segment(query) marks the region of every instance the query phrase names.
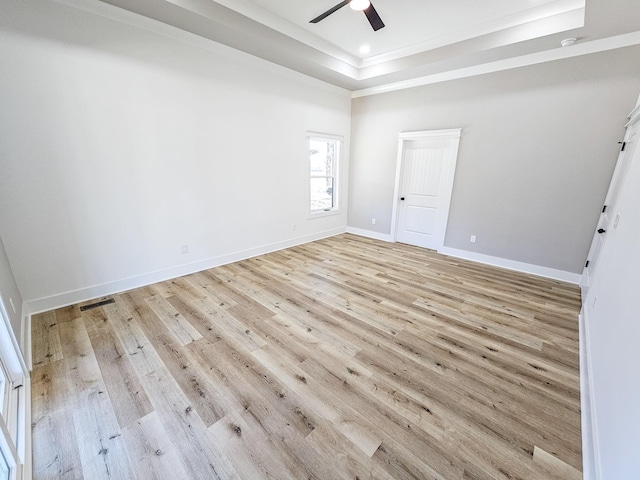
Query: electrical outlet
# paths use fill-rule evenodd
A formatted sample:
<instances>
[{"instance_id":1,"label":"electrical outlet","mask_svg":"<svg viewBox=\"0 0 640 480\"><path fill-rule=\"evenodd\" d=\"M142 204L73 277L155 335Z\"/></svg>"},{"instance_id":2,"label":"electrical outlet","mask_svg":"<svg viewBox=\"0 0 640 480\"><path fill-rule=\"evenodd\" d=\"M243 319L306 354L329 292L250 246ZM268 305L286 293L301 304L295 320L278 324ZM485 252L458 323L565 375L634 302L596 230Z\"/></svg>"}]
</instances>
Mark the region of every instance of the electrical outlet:
<instances>
[{"instance_id":1,"label":"electrical outlet","mask_svg":"<svg viewBox=\"0 0 640 480\"><path fill-rule=\"evenodd\" d=\"M292 224L292 231L293 231L295 232L297 227L296 224Z\"/></svg>"},{"instance_id":2,"label":"electrical outlet","mask_svg":"<svg viewBox=\"0 0 640 480\"><path fill-rule=\"evenodd\" d=\"M376 218L372 218L371 222L374 226L376 223Z\"/></svg>"},{"instance_id":3,"label":"electrical outlet","mask_svg":"<svg viewBox=\"0 0 640 480\"><path fill-rule=\"evenodd\" d=\"M471 235L470 240L471 243L475 243L476 241L476 235Z\"/></svg>"},{"instance_id":4,"label":"electrical outlet","mask_svg":"<svg viewBox=\"0 0 640 480\"><path fill-rule=\"evenodd\" d=\"M181 246L181 253L184 254L188 254L189 252L189 246L186 244Z\"/></svg>"}]
</instances>

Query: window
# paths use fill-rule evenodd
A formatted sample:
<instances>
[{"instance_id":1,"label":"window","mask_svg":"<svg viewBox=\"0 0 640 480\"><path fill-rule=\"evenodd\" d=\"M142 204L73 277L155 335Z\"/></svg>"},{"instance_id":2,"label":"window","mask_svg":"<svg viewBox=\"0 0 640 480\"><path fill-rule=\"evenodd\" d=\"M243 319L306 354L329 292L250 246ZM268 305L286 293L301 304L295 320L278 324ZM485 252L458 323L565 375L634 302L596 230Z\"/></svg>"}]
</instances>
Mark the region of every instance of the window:
<instances>
[{"instance_id":1,"label":"window","mask_svg":"<svg viewBox=\"0 0 640 480\"><path fill-rule=\"evenodd\" d=\"M310 171L309 196L310 214L315 215L330 212L335 212L339 210L338 199L338 178L340 151L342 142L341 137L319 134L308 134L309 165Z\"/></svg>"},{"instance_id":2,"label":"window","mask_svg":"<svg viewBox=\"0 0 640 480\"><path fill-rule=\"evenodd\" d=\"M0 480L14 480L22 478L25 454L26 414L26 397L21 393L28 380L26 367L20 356L16 340L12 333L9 318L0 296Z\"/></svg>"},{"instance_id":3,"label":"window","mask_svg":"<svg viewBox=\"0 0 640 480\"><path fill-rule=\"evenodd\" d=\"M9 389L7 383L7 375L5 372L5 368L0 356L0 411L3 417L6 415L5 408L7 404L7 400L9 396Z\"/></svg>"},{"instance_id":4,"label":"window","mask_svg":"<svg viewBox=\"0 0 640 480\"><path fill-rule=\"evenodd\" d=\"M1 398L0 419L0 480L13 480L16 476L16 467L17 461L13 448L15 444L15 437L17 432L13 432L13 418L14 410L11 406L12 385L9 379L8 373L3 361L4 352L0 352L0 394Z\"/></svg>"}]
</instances>

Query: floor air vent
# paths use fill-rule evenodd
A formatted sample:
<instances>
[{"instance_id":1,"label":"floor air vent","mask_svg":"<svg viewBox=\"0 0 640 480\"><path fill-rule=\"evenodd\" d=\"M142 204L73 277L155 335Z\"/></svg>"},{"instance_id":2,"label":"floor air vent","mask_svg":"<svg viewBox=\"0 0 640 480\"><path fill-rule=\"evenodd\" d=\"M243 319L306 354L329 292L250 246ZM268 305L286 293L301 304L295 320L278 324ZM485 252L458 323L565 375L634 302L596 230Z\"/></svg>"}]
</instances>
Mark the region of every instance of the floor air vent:
<instances>
[{"instance_id":1,"label":"floor air vent","mask_svg":"<svg viewBox=\"0 0 640 480\"><path fill-rule=\"evenodd\" d=\"M84 311L100 307L108 304L115 303L115 299L109 298L111 299L108 299L80 307L80 311Z\"/></svg>"}]
</instances>

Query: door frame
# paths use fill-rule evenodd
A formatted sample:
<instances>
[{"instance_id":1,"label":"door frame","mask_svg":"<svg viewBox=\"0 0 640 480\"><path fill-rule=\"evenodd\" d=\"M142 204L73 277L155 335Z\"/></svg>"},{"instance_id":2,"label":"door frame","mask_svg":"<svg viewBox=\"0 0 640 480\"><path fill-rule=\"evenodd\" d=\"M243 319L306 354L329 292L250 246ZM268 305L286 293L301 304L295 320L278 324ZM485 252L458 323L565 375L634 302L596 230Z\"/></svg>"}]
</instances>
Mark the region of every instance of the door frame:
<instances>
[{"instance_id":1,"label":"door frame","mask_svg":"<svg viewBox=\"0 0 640 480\"><path fill-rule=\"evenodd\" d=\"M398 138L398 143L396 171L391 222L392 227L391 232L391 241L395 243L397 241L398 219L398 212L401 184L404 171L404 152L407 142L415 140L420 140L430 138L443 138L455 140L452 152L452 160L449 167L451 173L446 182L444 195L445 199L443 207L445 218L443 229L444 234L442 240L442 244L438 250L444 245L444 239L448 222L450 205L457 162L459 144L462 128L451 129L420 131L400 132Z\"/></svg>"},{"instance_id":2,"label":"door frame","mask_svg":"<svg viewBox=\"0 0 640 480\"><path fill-rule=\"evenodd\" d=\"M606 231L602 234L598 234L597 230L603 227L607 230L618 227L615 220L616 211L615 210L616 204L612 204L612 199L617 200L626 180L626 175L633 159L637 153L636 150L640 148L637 143L640 142L640 102L627 117L628 121L625 125L626 130L622 141L628 145L631 138L635 135L633 150L619 151L615 166L603 205L607 207L606 211L601 212L596 225L594 235L587 256L588 266L585 262L580 282L582 298L585 305L596 271L594 267L599 266L599 256L607 240ZM599 249L597 245L600 241Z\"/></svg>"}]
</instances>

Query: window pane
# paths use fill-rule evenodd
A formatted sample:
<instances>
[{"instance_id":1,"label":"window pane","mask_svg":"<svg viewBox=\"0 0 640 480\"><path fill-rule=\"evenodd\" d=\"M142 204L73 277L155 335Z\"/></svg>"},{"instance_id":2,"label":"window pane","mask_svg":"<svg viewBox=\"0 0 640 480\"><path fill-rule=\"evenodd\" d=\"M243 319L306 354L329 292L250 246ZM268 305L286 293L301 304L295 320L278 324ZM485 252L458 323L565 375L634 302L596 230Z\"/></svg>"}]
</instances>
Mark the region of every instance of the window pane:
<instances>
[{"instance_id":1,"label":"window pane","mask_svg":"<svg viewBox=\"0 0 640 480\"><path fill-rule=\"evenodd\" d=\"M321 210L325 210L333 208L334 204L333 185L333 178L328 177L326 178L312 178L310 182L310 189L311 209L312 211Z\"/></svg>"},{"instance_id":2,"label":"window pane","mask_svg":"<svg viewBox=\"0 0 640 480\"><path fill-rule=\"evenodd\" d=\"M0 451L0 480L9 480L10 478L10 469L5 456L4 456L3 452Z\"/></svg>"},{"instance_id":3,"label":"window pane","mask_svg":"<svg viewBox=\"0 0 640 480\"><path fill-rule=\"evenodd\" d=\"M337 177L339 173L339 168L341 140L337 138L328 138L320 136L314 137L308 137L309 147L310 197L310 213L319 213L338 210L338 200L337 189L340 181Z\"/></svg>"},{"instance_id":4,"label":"window pane","mask_svg":"<svg viewBox=\"0 0 640 480\"><path fill-rule=\"evenodd\" d=\"M7 391L6 390L8 386L6 382L7 378L1 360L0 362L0 414L5 415L4 408L4 402L7 395Z\"/></svg>"},{"instance_id":5,"label":"window pane","mask_svg":"<svg viewBox=\"0 0 640 480\"><path fill-rule=\"evenodd\" d=\"M316 175L333 176L336 151L336 142L332 140L318 140L310 139L310 171L312 175Z\"/></svg>"}]
</instances>

